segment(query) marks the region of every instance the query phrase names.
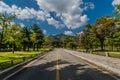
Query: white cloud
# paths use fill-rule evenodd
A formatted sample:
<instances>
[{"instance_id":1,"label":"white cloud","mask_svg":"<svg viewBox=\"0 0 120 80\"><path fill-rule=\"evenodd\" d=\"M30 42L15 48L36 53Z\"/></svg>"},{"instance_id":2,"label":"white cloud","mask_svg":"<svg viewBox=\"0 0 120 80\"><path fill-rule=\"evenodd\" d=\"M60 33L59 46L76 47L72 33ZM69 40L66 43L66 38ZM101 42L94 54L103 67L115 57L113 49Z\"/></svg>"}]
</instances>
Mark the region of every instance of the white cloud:
<instances>
[{"instance_id":1,"label":"white cloud","mask_svg":"<svg viewBox=\"0 0 120 80\"><path fill-rule=\"evenodd\" d=\"M0 12L6 12L6 10L8 14L11 10L11 8L3 2L1 0L0 2Z\"/></svg>"},{"instance_id":2,"label":"white cloud","mask_svg":"<svg viewBox=\"0 0 120 80\"><path fill-rule=\"evenodd\" d=\"M47 24L53 25L57 28L62 28L66 26L67 28L71 29L75 29L80 27L86 24L89 19L86 14L83 14L83 12L89 8L92 9L94 9L94 4L89 2L90 3L85 3L81 0L36 0L38 5L40 8L40 10L34 10L36 9L26 7L24 8L23 9L15 5L12 5L11 7L7 5L7 4L2 1L0 1L0 13L7 12L5 13L12 14L16 14L18 15L17 18L23 20L27 19L25 20L36 18L38 20L46 21L49 23ZM50 12L55 12L56 14L55 16L60 18L60 21L56 20L53 16L50 15ZM80 7L80 5L83 5L84 3L84 7Z\"/></svg>"},{"instance_id":3,"label":"white cloud","mask_svg":"<svg viewBox=\"0 0 120 80\"><path fill-rule=\"evenodd\" d=\"M25 27L26 26L22 23L19 23L19 24L21 28ZM15 23L16 22L11 22L10 25L14 25Z\"/></svg>"},{"instance_id":4,"label":"white cloud","mask_svg":"<svg viewBox=\"0 0 120 80\"><path fill-rule=\"evenodd\" d=\"M73 35L73 32L71 31L64 31L64 34L67 35Z\"/></svg>"},{"instance_id":5,"label":"white cloud","mask_svg":"<svg viewBox=\"0 0 120 80\"><path fill-rule=\"evenodd\" d=\"M85 3L85 7L83 8L86 10L90 8L90 9L94 9L95 7L95 5L93 3L89 2L87 3Z\"/></svg>"},{"instance_id":6,"label":"white cloud","mask_svg":"<svg viewBox=\"0 0 120 80\"><path fill-rule=\"evenodd\" d=\"M113 6L119 4L120 4L120 0L113 0L112 4Z\"/></svg>"},{"instance_id":7,"label":"white cloud","mask_svg":"<svg viewBox=\"0 0 120 80\"><path fill-rule=\"evenodd\" d=\"M55 12L57 17L61 17L60 18L63 23L60 23L65 25L68 27L66 28L73 29L78 28L84 25L88 20L88 18L86 14L83 14L83 11L87 9L84 8L86 7L88 8L89 6L92 10L94 8L94 4L90 3L86 3L85 7L81 8L80 5L84 4L82 0L36 0L37 2L37 3L42 10L47 13L54 12Z\"/></svg>"},{"instance_id":8,"label":"white cloud","mask_svg":"<svg viewBox=\"0 0 120 80\"><path fill-rule=\"evenodd\" d=\"M4 13L5 12L9 14L16 14L18 19L24 20L25 19L29 19L38 18L36 19L44 21L45 19L45 15L43 11L39 10L37 11L32 8L25 7L24 9L20 9L22 8L15 6L17 5L12 5L11 7L6 4L2 1L0 1L0 13Z\"/></svg>"},{"instance_id":9,"label":"white cloud","mask_svg":"<svg viewBox=\"0 0 120 80\"><path fill-rule=\"evenodd\" d=\"M44 34L45 34L46 36L47 32L44 28L43 33Z\"/></svg>"},{"instance_id":10,"label":"white cloud","mask_svg":"<svg viewBox=\"0 0 120 80\"><path fill-rule=\"evenodd\" d=\"M64 25L60 23L60 22L55 20L55 19L51 17L52 18L47 18L48 24L53 25L57 28L61 28L65 26Z\"/></svg>"},{"instance_id":11,"label":"white cloud","mask_svg":"<svg viewBox=\"0 0 120 80\"><path fill-rule=\"evenodd\" d=\"M22 23L19 23L22 28L26 26Z\"/></svg>"}]
</instances>

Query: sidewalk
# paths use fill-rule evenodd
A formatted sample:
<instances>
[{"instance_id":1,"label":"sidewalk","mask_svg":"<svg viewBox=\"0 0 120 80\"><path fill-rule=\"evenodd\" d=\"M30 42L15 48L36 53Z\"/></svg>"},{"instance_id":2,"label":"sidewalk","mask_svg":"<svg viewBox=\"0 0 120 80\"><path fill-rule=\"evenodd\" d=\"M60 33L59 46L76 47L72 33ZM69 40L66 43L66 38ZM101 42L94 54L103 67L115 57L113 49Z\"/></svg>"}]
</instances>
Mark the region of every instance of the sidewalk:
<instances>
[{"instance_id":1,"label":"sidewalk","mask_svg":"<svg viewBox=\"0 0 120 80\"><path fill-rule=\"evenodd\" d=\"M103 56L96 55L92 54L88 54L80 52L69 50L63 50L66 52L71 53L69 54L73 55L77 57L81 57L80 58L85 60L96 65L109 71L114 73L115 74L119 75L120 77L120 59L114 58Z\"/></svg>"}]
</instances>

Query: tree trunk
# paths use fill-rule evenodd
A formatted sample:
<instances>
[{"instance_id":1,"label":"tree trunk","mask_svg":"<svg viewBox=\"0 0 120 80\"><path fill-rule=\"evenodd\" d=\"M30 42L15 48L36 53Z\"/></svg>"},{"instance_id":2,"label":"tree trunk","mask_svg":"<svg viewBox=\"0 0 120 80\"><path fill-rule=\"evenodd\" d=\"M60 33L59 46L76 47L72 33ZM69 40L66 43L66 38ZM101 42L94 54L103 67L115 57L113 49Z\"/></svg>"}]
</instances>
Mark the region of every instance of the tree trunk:
<instances>
[{"instance_id":1,"label":"tree trunk","mask_svg":"<svg viewBox=\"0 0 120 80\"><path fill-rule=\"evenodd\" d=\"M112 52L114 47L114 46L112 42Z\"/></svg>"},{"instance_id":2,"label":"tree trunk","mask_svg":"<svg viewBox=\"0 0 120 80\"><path fill-rule=\"evenodd\" d=\"M37 52L38 50L38 43L37 45Z\"/></svg>"},{"instance_id":3,"label":"tree trunk","mask_svg":"<svg viewBox=\"0 0 120 80\"><path fill-rule=\"evenodd\" d=\"M101 45L101 49L103 52L104 48L104 40L100 40Z\"/></svg>"},{"instance_id":4,"label":"tree trunk","mask_svg":"<svg viewBox=\"0 0 120 80\"><path fill-rule=\"evenodd\" d=\"M33 51L35 51L35 44L33 44Z\"/></svg>"},{"instance_id":5,"label":"tree trunk","mask_svg":"<svg viewBox=\"0 0 120 80\"><path fill-rule=\"evenodd\" d=\"M23 51L27 50L26 49L25 43L23 46Z\"/></svg>"},{"instance_id":6,"label":"tree trunk","mask_svg":"<svg viewBox=\"0 0 120 80\"><path fill-rule=\"evenodd\" d=\"M15 48L14 44L12 44L12 52L14 55L14 48Z\"/></svg>"},{"instance_id":7,"label":"tree trunk","mask_svg":"<svg viewBox=\"0 0 120 80\"><path fill-rule=\"evenodd\" d=\"M1 35L0 44L0 49L1 51L2 47L3 35L4 32L2 31Z\"/></svg>"},{"instance_id":8,"label":"tree trunk","mask_svg":"<svg viewBox=\"0 0 120 80\"><path fill-rule=\"evenodd\" d=\"M29 51L29 43L28 46L28 50L26 51Z\"/></svg>"}]
</instances>

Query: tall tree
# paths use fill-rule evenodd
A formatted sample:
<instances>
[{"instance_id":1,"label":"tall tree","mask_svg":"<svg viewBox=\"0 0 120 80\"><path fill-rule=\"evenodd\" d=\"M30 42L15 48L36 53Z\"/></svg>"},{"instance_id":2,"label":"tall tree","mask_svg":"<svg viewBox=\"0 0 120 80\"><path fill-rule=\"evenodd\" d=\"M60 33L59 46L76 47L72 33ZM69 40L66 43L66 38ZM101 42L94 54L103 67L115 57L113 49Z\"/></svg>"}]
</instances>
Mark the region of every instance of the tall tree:
<instances>
[{"instance_id":1,"label":"tall tree","mask_svg":"<svg viewBox=\"0 0 120 80\"><path fill-rule=\"evenodd\" d=\"M29 28L25 27L23 27L20 32L21 42L22 46L23 44L23 49L25 52L27 46L28 50L29 52L30 42L30 37L31 33Z\"/></svg>"},{"instance_id":2,"label":"tall tree","mask_svg":"<svg viewBox=\"0 0 120 80\"><path fill-rule=\"evenodd\" d=\"M43 44L44 40L44 36L42 31L38 25L36 24L35 23L32 27L31 33L32 31L31 39L33 43L33 49L34 51L36 46L38 51L38 47L41 47Z\"/></svg>"},{"instance_id":3,"label":"tall tree","mask_svg":"<svg viewBox=\"0 0 120 80\"><path fill-rule=\"evenodd\" d=\"M103 46L104 48L104 41L107 36L112 36L115 30L115 25L116 19L114 18L109 17L111 16L105 16L103 17L102 17L96 20L95 24L92 25L92 30L93 32L99 40L101 44L101 48L102 52L104 50Z\"/></svg>"},{"instance_id":4,"label":"tall tree","mask_svg":"<svg viewBox=\"0 0 120 80\"><path fill-rule=\"evenodd\" d=\"M5 33L8 27L9 25L10 27L10 24L12 20L12 19L16 17L16 15L11 15L9 16L5 13L1 14L0 15L0 22L1 30L0 43L0 49L1 49L4 36Z\"/></svg>"},{"instance_id":5,"label":"tall tree","mask_svg":"<svg viewBox=\"0 0 120 80\"><path fill-rule=\"evenodd\" d=\"M96 47L96 46L99 42L95 35L92 31L91 26L90 24L86 24L86 27L83 31L80 38L81 44L86 50L87 52L90 48L90 50L93 50L94 46Z\"/></svg>"},{"instance_id":6,"label":"tall tree","mask_svg":"<svg viewBox=\"0 0 120 80\"><path fill-rule=\"evenodd\" d=\"M6 42L10 42L8 43L12 45L12 51L14 54L15 46L20 42L19 39L20 34L19 36L20 32L20 25L18 24L14 24L10 27L9 27L6 33L5 38Z\"/></svg>"}]
</instances>

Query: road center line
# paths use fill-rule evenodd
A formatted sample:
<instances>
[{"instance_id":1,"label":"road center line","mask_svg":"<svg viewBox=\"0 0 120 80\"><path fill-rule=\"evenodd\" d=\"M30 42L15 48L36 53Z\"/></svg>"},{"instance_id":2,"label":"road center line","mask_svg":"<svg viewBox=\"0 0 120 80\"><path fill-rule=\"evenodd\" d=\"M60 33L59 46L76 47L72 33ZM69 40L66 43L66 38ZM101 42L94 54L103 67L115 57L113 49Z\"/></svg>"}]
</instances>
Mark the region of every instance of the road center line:
<instances>
[{"instance_id":1,"label":"road center line","mask_svg":"<svg viewBox=\"0 0 120 80\"><path fill-rule=\"evenodd\" d=\"M58 52L56 55L56 80L60 80L59 67L58 59L59 61Z\"/></svg>"}]
</instances>

